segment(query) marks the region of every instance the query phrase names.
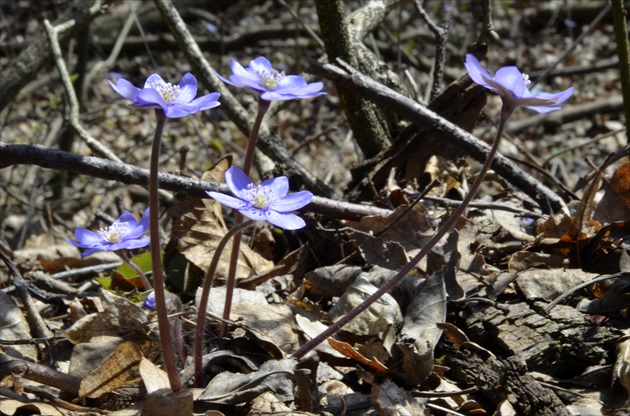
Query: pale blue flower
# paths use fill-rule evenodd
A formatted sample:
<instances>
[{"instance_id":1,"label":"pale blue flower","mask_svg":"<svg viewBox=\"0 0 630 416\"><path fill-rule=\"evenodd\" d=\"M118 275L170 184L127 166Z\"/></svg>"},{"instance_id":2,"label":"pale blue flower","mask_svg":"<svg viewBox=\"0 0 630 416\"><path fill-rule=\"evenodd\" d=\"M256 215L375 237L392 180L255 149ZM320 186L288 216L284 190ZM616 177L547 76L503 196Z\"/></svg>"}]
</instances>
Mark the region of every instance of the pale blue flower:
<instances>
[{"instance_id":1,"label":"pale blue flower","mask_svg":"<svg viewBox=\"0 0 630 416\"><path fill-rule=\"evenodd\" d=\"M473 55L467 53L466 58L465 66L471 79L476 83L494 91L500 95L504 103L504 107L509 113L517 107L522 106L529 108L540 113L545 113L561 109L559 105L572 96L574 90L573 86L559 93L551 93L541 92L534 94L526 87L530 84L529 77L521 72L516 66L507 66L499 69L493 78Z\"/></svg>"},{"instance_id":2,"label":"pale blue flower","mask_svg":"<svg viewBox=\"0 0 630 416\"><path fill-rule=\"evenodd\" d=\"M239 167L230 167L225 174L226 183L235 197L216 192L207 191L208 195L217 201L231 208L236 209L245 216L254 220L264 220L278 227L290 230L300 229L305 226L304 220L291 212L299 209L310 203L313 196L311 192L304 191L288 194L289 188L288 179L284 176L266 180L259 185L254 186L251 181Z\"/></svg>"},{"instance_id":3,"label":"pale blue flower","mask_svg":"<svg viewBox=\"0 0 630 416\"><path fill-rule=\"evenodd\" d=\"M122 78L115 79L115 82L109 81L113 89L122 96L133 101L132 107L144 109L155 108L162 109L167 118L177 118L184 117L205 110L213 108L220 105L218 101L220 94L215 92L195 99L197 92L197 82L194 76L190 73L186 73L182 78L179 84L173 85L164 81L159 75L153 74L147 79L142 89L136 87L126 80Z\"/></svg>"},{"instance_id":4,"label":"pale blue flower","mask_svg":"<svg viewBox=\"0 0 630 416\"><path fill-rule=\"evenodd\" d=\"M147 207L140 221L138 221L134 215L126 211L108 227L101 228L98 232L93 232L81 227L77 227L74 232L76 241L67 238L67 241L77 247L87 249L81 256L87 256L99 251L115 251L123 249L134 249L144 247L148 245L150 241L150 237L143 237L149 227L149 210Z\"/></svg>"},{"instance_id":5,"label":"pale blue flower","mask_svg":"<svg viewBox=\"0 0 630 416\"><path fill-rule=\"evenodd\" d=\"M267 101L300 99L311 98L326 94L325 92L320 92L323 87L323 82L317 82L308 84L303 77L292 75L286 75L283 71L279 71L273 68L270 62L264 57L259 57L249 62L249 67L245 68L235 60L230 61L230 67L233 73L226 79L217 73L218 77L225 82L234 86L241 87L248 87L255 91L260 93L260 98Z\"/></svg>"}]
</instances>

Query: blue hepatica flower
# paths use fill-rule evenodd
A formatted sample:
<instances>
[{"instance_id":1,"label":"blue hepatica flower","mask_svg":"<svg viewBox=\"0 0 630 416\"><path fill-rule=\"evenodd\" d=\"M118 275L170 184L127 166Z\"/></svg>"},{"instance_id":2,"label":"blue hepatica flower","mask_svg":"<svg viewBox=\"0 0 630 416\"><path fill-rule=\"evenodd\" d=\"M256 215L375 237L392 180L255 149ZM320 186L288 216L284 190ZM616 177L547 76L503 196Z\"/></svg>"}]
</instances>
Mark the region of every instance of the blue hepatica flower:
<instances>
[{"instance_id":1,"label":"blue hepatica flower","mask_svg":"<svg viewBox=\"0 0 630 416\"><path fill-rule=\"evenodd\" d=\"M97 232L93 232L81 227L77 227L74 232L76 241L67 238L67 241L79 248L88 249L81 254L87 256L99 251L115 251L123 249L134 249L144 247L148 245L150 241L150 237L143 237L149 227L149 210L148 207L139 222L134 215L126 211L110 226L102 228Z\"/></svg>"},{"instance_id":2,"label":"blue hepatica flower","mask_svg":"<svg viewBox=\"0 0 630 416\"><path fill-rule=\"evenodd\" d=\"M572 96L574 88L572 87L557 94L542 92L534 94L526 87L530 84L529 77L521 72L516 66L507 66L499 69L493 78L473 55L467 53L466 58L465 66L471 79L476 83L496 92L501 96L504 104L504 110L509 115L516 107L523 106L541 113L545 113L561 109L559 105Z\"/></svg>"},{"instance_id":3,"label":"blue hepatica flower","mask_svg":"<svg viewBox=\"0 0 630 416\"><path fill-rule=\"evenodd\" d=\"M291 212L307 205L312 201L312 192L304 191L288 194L289 186L287 177L280 177L269 179L254 187L251 181L239 167L230 167L225 174L226 183L235 197L216 192L207 191L209 196L219 202L231 208L236 209L245 216L254 220L263 220L283 229L292 230L303 228L305 224L304 220Z\"/></svg>"},{"instance_id":4,"label":"blue hepatica flower","mask_svg":"<svg viewBox=\"0 0 630 416\"><path fill-rule=\"evenodd\" d=\"M197 92L197 82L194 76L190 73L186 73L182 78L178 85L173 85L164 81L159 75L155 74L149 76L142 89L136 87L126 80L122 78L115 79L115 82L109 81L113 89L122 96L132 101L132 106L137 108L146 109L153 108L162 109L168 118L180 118L205 110L213 108L220 105L218 101L220 94L215 92L195 99Z\"/></svg>"},{"instance_id":5,"label":"blue hepatica flower","mask_svg":"<svg viewBox=\"0 0 630 416\"><path fill-rule=\"evenodd\" d=\"M255 91L260 92L260 98L267 101L280 100L286 100L310 98L326 94L325 92L320 92L323 87L323 82L317 82L308 84L303 77L292 75L287 75L283 72L278 71L274 69L269 61L264 57L259 57L249 62L249 67L245 68L235 60L230 61L230 66L232 73L228 80L217 73L218 77L225 82L234 86L241 87L248 87Z\"/></svg>"},{"instance_id":6,"label":"blue hepatica flower","mask_svg":"<svg viewBox=\"0 0 630 416\"><path fill-rule=\"evenodd\" d=\"M155 292L151 291L147 296L144 301L142 305L145 308L151 311L156 311L156 305Z\"/></svg>"}]
</instances>

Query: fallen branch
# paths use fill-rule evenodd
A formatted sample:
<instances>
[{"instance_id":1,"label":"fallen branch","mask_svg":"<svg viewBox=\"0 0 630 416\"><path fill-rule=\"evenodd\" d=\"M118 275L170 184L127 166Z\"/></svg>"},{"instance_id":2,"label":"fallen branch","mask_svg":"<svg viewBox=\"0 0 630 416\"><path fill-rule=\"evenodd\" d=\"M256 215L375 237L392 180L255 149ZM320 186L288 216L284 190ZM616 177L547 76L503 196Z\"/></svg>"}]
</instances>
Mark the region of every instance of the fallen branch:
<instances>
[{"instance_id":1,"label":"fallen branch","mask_svg":"<svg viewBox=\"0 0 630 416\"><path fill-rule=\"evenodd\" d=\"M55 169L105 179L118 181L122 183L140 185L145 187L148 182L149 174L148 170L123 163L119 163L96 157L84 156L55 149L50 149L37 145L22 145L0 142L0 169L19 164L35 165L50 169ZM357 220L366 215L389 215L392 211L371 206L349 203L315 196L312 203L303 210L339 219ZM185 193L195 198L209 198L205 191L229 192L226 185L178 176L171 174L159 173L159 185L161 189Z\"/></svg>"},{"instance_id":2,"label":"fallen branch","mask_svg":"<svg viewBox=\"0 0 630 416\"><path fill-rule=\"evenodd\" d=\"M400 94L362 74L341 61L343 68L330 64L313 64L312 71L317 74L352 87L359 94L368 97L382 105L391 108L403 117L420 125L429 125L446 134L452 143L465 151L478 161L484 161L491 147L469 133L413 100ZM498 174L538 203L543 211L547 213L555 212L566 209L566 205L560 196L528 174L504 156L497 154L492 167Z\"/></svg>"}]
</instances>

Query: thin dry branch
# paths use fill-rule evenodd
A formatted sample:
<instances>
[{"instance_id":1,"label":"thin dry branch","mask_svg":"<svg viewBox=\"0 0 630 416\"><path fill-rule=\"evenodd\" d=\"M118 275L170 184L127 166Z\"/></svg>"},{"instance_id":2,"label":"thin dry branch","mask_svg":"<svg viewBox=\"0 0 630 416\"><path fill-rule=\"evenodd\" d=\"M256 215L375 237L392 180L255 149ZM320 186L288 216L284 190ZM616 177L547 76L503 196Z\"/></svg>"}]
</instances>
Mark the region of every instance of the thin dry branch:
<instances>
[{"instance_id":1,"label":"thin dry branch","mask_svg":"<svg viewBox=\"0 0 630 416\"><path fill-rule=\"evenodd\" d=\"M201 82L210 90L219 92L221 96L221 108L245 135L249 136L253 123L254 117L245 110L222 81L218 78L202 52L199 46L191 35L181 17L170 0L153 0L164 20L175 37L182 51L200 77ZM300 164L280 145L277 137L271 135L263 124L259 136L258 146L260 150L276 162L281 163L300 174L305 181L307 187L317 193L332 198L336 197L332 190Z\"/></svg>"},{"instance_id":2,"label":"thin dry branch","mask_svg":"<svg viewBox=\"0 0 630 416\"><path fill-rule=\"evenodd\" d=\"M343 62L339 62L344 68L330 64L320 65L313 65L312 70L317 74L354 88L356 92L396 111L403 117L423 125L428 124L447 134L454 144L462 149L479 161L484 161L489 151L489 146L478 139L474 136L411 99L398 93L362 74ZM498 154L491 166L497 173L534 200L538 202L543 212L550 213L568 209L561 197L506 158Z\"/></svg>"},{"instance_id":3,"label":"thin dry branch","mask_svg":"<svg viewBox=\"0 0 630 416\"><path fill-rule=\"evenodd\" d=\"M22 145L0 142L0 169L19 164L33 165L105 179L118 181L122 183L146 186L149 176L149 171L135 166L90 156L84 156L55 149L50 149L37 145ZM377 215L388 216L392 211L366 205L354 204L315 196L312 203L302 210L324 215L331 218L357 220L366 215ZM223 184L209 182L163 173L159 173L159 185L162 189L186 193L192 197L199 198L207 198L206 190L229 193L227 186Z\"/></svg>"}]
</instances>

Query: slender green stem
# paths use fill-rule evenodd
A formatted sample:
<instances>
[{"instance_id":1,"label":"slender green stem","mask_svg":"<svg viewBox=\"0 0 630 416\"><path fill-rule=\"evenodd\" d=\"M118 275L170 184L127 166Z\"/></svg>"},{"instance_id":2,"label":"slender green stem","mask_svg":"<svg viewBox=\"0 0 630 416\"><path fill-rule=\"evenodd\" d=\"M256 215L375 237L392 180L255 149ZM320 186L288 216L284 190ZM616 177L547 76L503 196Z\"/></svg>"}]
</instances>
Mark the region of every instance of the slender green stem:
<instances>
[{"instance_id":1,"label":"slender green stem","mask_svg":"<svg viewBox=\"0 0 630 416\"><path fill-rule=\"evenodd\" d=\"M511 108L507 108L502 111L502 115L496 138L484 164L466 196L462 202L445 223L419 253L404 266L393 278L380 288L372 295L317 336L305 344L292 355L295 358L300 359L307 353L334 334L349 322L369 307L386 293L399 283L438 243L447 233L453 229L460 217L465 211L477 192L493 160L499 146L501 138L503 134L506 122L510 115L512 110Z\"/></svg>"},{"instance_id":2,"label":"slender green stem","mask_svg":"<svg viewBox=\"0 0 630 416\"><path fill-rule=\"evenodd\" d=\"M252 221L247 221L229 230L220 241L216 248L210 265L205 277L201 296L198 309L198 315L195 332L194 343L194 362L195 384L197 388L203 388L203 372L202 365L203 343L205 328L205 320L210 291L213 283L215 272L224 249L230 239L237 233L256 223Z\"/></svg>"},{"instance_id":3,"label":"slender green stem","mask_svg":"<svg viewBox=\"0 0 630 416\"><path fill-rule=\"evenodd\" d=\"M627 18L628 18L626 10L624 8L623 0L611 0L614 28L618 54L622 88L622 93L624 100L624 105L626 121L626 125L627 143L630 143L630 47L628 37Z\"/></svg>"},{"instance_id":4,"label":"slender green stem","mask_svg":"<svg viewBox=\"0 0 630 416\"><path fill-rule=\"evenodd\" d=\"M150 243L153 278L155 289L156 308L163 358L173 393L181 390L181 382L177 368L175 356L172 343L164 290L164 280L161 261L160 248L159 217L158 180L159 159L161 138L166 121L166 116L162 110L156 110L157 124L153 142L150 166L149 189Z\"/></svg>"},{"instance_id":5,"label":"slender green stem","mask_svg":"<svg viewBox=\"0 0 630 416\"><path fill-rule=\"evenodd\" d=\"M224 321L221 325L220 336L223 337L227 334L227 321L229 321L233 295L237 265L240 250L240 246L242 234L239 232L234 237L228 272L228 277L226 285L226 296L223 317ZM262 121L270 105L270 101L259 99L258 104L258 112L253 126L250 135L243 166L243 171L248 177L250 172L259 132ZM235 222L234 227L239 227L243 221L243 215L237 212L235 216Z\"/></svg>"},{"instance_id":6,"label":"slender green stem","mask_svg":"<svg viewBox=\"0 0 630 416\"><path fill-rule=\"evenodd\" d=\"M138 273L140 279L142 283L145 290L148 290L152 288L152 286L148 279L140 267L133 262L131 260L124 252L123 250L117 250L113 252L118 255L118 256Z\"/></svg>"}]
</instances>

